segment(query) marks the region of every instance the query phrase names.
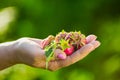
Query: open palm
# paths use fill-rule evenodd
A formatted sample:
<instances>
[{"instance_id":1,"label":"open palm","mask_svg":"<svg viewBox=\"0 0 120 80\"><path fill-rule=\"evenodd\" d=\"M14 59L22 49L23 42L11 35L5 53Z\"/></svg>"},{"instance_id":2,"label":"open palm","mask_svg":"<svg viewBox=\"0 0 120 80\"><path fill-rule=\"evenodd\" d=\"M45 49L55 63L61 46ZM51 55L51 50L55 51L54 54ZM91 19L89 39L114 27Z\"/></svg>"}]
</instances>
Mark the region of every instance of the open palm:
<instances>
[{"instance_id":1,"label":"open palm","mask_svg":"<svg viewBox=\"0 0 120 80\"><path fill-rule=\"evenodd\" d=\"M46 45L50 43L53 38L49 36L48 38L42 40L33 38L24 38L20 39L16 42L18 42L18 47L17 51L20 52L16 55L16 59L17 58L19 63L23 63L34 67L41 68L45 69L46 67L46 58L44 48ZM68 66L84 58L85 57L92 51L100 45L100 42L95 39L98 38L94 35L90 35L85 39L87 40L87 44L80 49L75 52L71 55L70 56L66 56L64 52L62 50L58 49L56 49L54 53L56 54L56 59L49 62L48 67L49 70L54 71L60 69L60 68Z\"/></svg>"}]
</instances>

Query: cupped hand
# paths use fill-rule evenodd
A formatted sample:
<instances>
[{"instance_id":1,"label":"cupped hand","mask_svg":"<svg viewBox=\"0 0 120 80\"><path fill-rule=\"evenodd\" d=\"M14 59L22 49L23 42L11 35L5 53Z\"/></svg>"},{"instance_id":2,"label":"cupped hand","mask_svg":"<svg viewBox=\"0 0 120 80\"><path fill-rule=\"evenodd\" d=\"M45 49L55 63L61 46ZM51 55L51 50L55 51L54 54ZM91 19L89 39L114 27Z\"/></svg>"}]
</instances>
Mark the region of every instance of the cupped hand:
<instances>
[{"instance_id":1,"label":"cupped hand","mask_svg":"<svg viewBox=\"0 0 120 80\"><path fill-rule=\"evenodd\" d=\"M30 38L22 38L18 40L17 41L17 46L16 53L15 57L18 63L21 63L29 65L33 67L41 68L45 69L46 67L46 58L45 54L44 47L50 43L53 38L54 37L51 36L47 37L48 38L42 40L38 39ZM80 49L75 52L71 55L70 56L66 56L66 55L62 50L58 49L55 50L56 59L49 62L48 66L48 70L54 71L59 69L70 65L82 59L87 56L90 52L97 48L100 44L100 42L95 39L98 38L94 35L90 35L85 39L87 40L87 44Z\"/></svg>"}]
</instances>

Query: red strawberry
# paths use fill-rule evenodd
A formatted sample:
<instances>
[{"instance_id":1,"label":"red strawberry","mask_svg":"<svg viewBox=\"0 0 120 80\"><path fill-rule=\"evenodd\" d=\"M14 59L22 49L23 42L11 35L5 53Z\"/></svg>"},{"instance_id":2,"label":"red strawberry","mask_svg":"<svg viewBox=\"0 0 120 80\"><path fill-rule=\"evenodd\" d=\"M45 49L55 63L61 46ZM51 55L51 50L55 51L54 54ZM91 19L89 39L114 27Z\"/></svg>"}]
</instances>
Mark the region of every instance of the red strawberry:
<instances>
[{"instance_id":1,"label":"red strawberry","mask_svg":"<svg viewBox=\"0 0 120 80\"><path fill-rule=\"evenodd\" d=\"M79 45L78 48L79 49L82 47Z\"/></svg>"},{"instance_id":2,"label":"red strawberry","mask_svg":"<svg viewBox=\"0 0 120 80\"><path fill-rule=\"evenodd\" d=\"M87 42L85 38L83 38L82 40L81 38L81 42L80 45L83 46L86 44L87 44Z\"/></svg>"},{"instance_id":3,"label":"red strawberry","mask_svg":"<svg viewBox=\"0 0 120 80\"><path fill-rule=\"evenodd\" d=\"M70 55L74 52L74 47L72 46L70 48L66 48L64 51L68 57Z\"/></svg>"},{"instance_id":4,"label":"red strawberry","mask_svg":"<svg viewBox=\"0 0 120 80\"><path fill-rule=\"evenodd\" d=\"M82 41L86 44L87 44L87 40L85 39Z\"/></svg>"},{"instance_id":5,"label":"red strawberry","mask_svg":"<svg viewBox=\"0 0 120 80\"><path fill-rule=\"evenodd\" d=\"M86 44L87 44L87 42L85 38L83 39L81 39L81 45L79 45L77 49L79 49Z\"/></svg>"}]
</instances>

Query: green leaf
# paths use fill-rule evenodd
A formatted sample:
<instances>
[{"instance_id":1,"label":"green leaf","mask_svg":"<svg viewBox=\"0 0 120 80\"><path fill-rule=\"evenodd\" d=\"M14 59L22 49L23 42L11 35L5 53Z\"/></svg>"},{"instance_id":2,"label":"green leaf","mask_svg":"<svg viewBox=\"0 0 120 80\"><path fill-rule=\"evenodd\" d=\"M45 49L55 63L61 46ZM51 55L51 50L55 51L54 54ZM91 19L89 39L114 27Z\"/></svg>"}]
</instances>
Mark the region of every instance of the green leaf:
<instances>
[{"instance_id":1,"label":"green leaf","mask_svg":"<svg viewBox=\"0 0 120 80\"><path fill-rule=\"evenodd\" d=\"M45 52L46 57L50 57L49 56L53 50L52 51L52 47L50 48L46 51Z\"/></svg>"},{"instance_id":2,"label":"green leaf","mask_svg":"<svg viewBox=\"0 0 120 80\"><path fill-rule=\"evenodd\" d=\"M81 38L85 38L87 37L83 34L81 34L80 36Z\"/></svg>"},{"instance_id":3,"label":"green leaf","mask_svg":"<svg viewBox=\"0 0 120 80\"><path fill-rule=\"evenodd\" d=\"M62 33L65 33L65 30L63 28Z\"/></svg>"},{"instance_id":4,"label":"green leaf","mask_svg":"<svg viewBox=\"0 0 120 80\"><path fill-rule=\"evenodd\" d=\"M61 39L60 42L60 44L62 48L62 50L66 50L65 49L70 47L69 44L69 40L67 40Z\"/></svg>"},{"instance_id":5,"label":"green leaf","mask_svg":"<svg viewBox=\"0 0 120 80\"><path fill-rule=\"evenodd\" d=\"M56 48L56 43L54 42L53 41L50 45L45 48L45 54L47 58L46 59L46 69L48 69L48 64L50 60L54 58L54 51Z\"/></svg>"},{"instance_id":6,"label":"green leaf","mask_svg":"<svg viewBox=\"0 0 120 80\"><path fill-rule=\"evenodd\" d=\"M79 32L78 30L78 34L81 34L80 30Z\"/></svg>"},{"instance_id":7,"label":"green leaf","mask_svg":"<svg viewBox=\"0 0 120 80\"><path fill-rule=\"evenodd\" d=\"M50 48L49 50L51 51L47 54L50 54L47 56L46 63L46 69L48 69L48 64L49 62L53 57L54 52L53 49Z\"/></svg>"}]
</instances>

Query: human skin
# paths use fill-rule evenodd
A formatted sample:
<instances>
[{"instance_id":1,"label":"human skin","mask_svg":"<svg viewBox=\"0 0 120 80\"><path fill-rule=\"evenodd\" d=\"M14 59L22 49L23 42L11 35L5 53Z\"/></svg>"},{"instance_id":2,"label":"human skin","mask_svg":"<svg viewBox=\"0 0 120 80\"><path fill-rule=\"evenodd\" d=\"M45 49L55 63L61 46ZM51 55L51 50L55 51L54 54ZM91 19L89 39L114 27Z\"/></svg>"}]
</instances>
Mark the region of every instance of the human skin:
<instances>
[{"instance_id":1,"label":"human skin","mask_svg":"<svg viewBox=\"0 0 120 80\"><path fill-rule=\"evenodd\" d=\"M52 38L50 36L45 39L26 38L22 38L14 41L3 43L0 44L0 70L2 70L16 64L25 64L33 67L45 69L46 68L45 64L46 62L46 58L45 54L44 47L51 42ZM85 57L92 51L96 49L100 44L100 42L95 39L98 38L94 35L89 35L88 37L87 35L86 41L87 39L87 44L80 49L75 52L71 55L70 56L66 56L66 55L62 50L58 49L57 48L54 52L56 56L56 59L52 61L49 62L48 66L48 70L53 71L57 70L64 67L68 66L79 61Z\"/></svg>"}]
</instances>

